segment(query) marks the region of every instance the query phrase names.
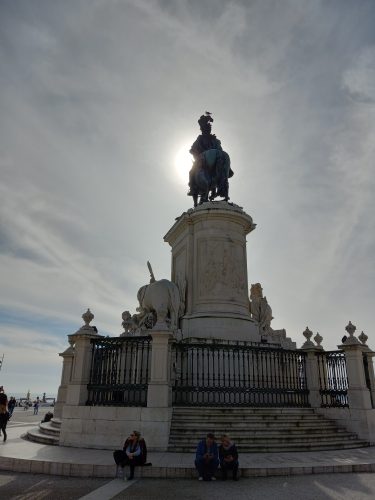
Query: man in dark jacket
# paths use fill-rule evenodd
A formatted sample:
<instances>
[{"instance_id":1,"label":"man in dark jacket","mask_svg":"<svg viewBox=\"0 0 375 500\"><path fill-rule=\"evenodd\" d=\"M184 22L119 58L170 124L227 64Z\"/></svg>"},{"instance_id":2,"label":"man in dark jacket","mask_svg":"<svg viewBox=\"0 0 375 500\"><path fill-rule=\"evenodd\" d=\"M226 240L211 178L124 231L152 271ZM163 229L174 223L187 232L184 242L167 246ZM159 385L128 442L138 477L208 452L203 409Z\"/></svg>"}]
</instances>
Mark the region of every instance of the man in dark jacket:
<instances>
[{"instance_id":1,"label":"man in dark jacket","mask_svg":"<svg viewBox=\"0 0 375 500\"><path fill-rule=\"evenodd\" d=\"M199 476L199 480L206 480L204 481L216 480L214 474L218 467L219 463L218 448L215 439L214 435L212 433L208 433L205 439L203 439L199 442L197 447L196 454L195 465L198 471Z\"/></svg>"},{"instance_id":2,"label":"man in dark jacket","mask_svg":"<svg viewBox=\"0 0 375 500\"><path fill-rule=\"evenodd\" d=\"M233 480L238 480L238 468L239 464L238 459L238 454L236 446L230 439L226 434L221 437L221 444L219 447L219 453L220 465L222 473L222 479L225 480L227 479L227 471L232 469L232 474Z\"/></svg>"}]
</instances>

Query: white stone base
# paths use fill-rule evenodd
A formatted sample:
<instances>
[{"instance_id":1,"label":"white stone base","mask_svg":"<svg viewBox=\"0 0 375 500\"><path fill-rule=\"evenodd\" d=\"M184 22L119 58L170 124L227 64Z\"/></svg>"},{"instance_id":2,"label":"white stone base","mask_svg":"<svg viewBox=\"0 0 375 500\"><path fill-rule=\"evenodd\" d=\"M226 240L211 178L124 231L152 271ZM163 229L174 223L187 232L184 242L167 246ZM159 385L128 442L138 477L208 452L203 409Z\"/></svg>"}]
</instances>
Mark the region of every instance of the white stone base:
<instances>
[{"instance_id":1,"label":"white stone base","mask_svg":"<svg viewBox=\"0 0 375 500\"><path fill-rule=\"evenodd\" d=\"M109 407L70 406L65 405L63 409L63 414L59 445L84 448L107 449L121 449L125 440L133 430L139 431L145 439L149 450L155 450L162 451L167 450L169 437L172 408L121 407Z\"/></svg>"},{"instance_id":2,"label":"white stone base","mask_svg":"<svg viewBox=\"0 0 375 500\"><path fill-rule=\"evenodd\" d=\"M357 434L359 438L368 441L371 445L375 445L375 409L367 409L333 408L316 408L317 413L321 413L326 417L336 421L340 425L348 430Z\"/></svg>"},{"instance_id":3,"label":"white stone base","mask_svg":"<svg viewBox=\"0 0 375 500\"><path fill-rule=\"evenodd\" d=\"M182 326L183 338L195 337L202 338L212 338L260 342L261 340L258 324L252 320L245 316L232 314L223 314L219 313L203 314L198 314L186 316L182 319Z\"/></svg>"}]
</instances>

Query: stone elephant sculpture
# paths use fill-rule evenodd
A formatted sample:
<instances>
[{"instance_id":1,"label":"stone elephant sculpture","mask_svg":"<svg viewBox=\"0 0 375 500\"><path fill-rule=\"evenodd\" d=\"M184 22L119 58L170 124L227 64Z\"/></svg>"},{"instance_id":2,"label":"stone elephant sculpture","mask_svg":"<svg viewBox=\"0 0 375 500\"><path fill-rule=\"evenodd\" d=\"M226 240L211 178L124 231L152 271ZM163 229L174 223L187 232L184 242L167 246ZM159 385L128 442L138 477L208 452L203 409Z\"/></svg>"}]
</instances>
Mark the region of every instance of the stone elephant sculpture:
<instances>
[{"instance_id":1,"label":"stone elephant sculpture","mask_svg":"<svg viewBox=\"0 0 375 500\"><path fill-rule=\"evenodd\" d=\"M140 288L137 294L137 298L139 302L139 307L138 309L140 322L142 322L142 318L147 318L152 312L156 317L156 322L153 329L161 328L165 329L167 326L167 318L169 318L169 323L168 328L174 330L178 328L178 323L180 304L180 295L179 290L176 284L166 279L162 279L153 282Z\"/></svg>"}]
</instances>

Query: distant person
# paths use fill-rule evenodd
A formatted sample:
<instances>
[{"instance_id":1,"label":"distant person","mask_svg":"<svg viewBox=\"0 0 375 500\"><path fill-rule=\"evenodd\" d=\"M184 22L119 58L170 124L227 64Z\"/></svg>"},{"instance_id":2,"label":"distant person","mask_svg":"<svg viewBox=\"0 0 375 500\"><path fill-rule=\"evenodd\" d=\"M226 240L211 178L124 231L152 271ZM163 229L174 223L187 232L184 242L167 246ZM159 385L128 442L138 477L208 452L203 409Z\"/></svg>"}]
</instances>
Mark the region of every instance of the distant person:
<instances>
[{"instance_id":1,"label":"distant person","mask_svg":"<svg viewBox=\"0 0 375 500\"><path fill-rule=\"evenodd\" d=\"M227 479L228 470L232 470L232 476L233 480L238 480L238 469L239 465L238 458L238 452L236 446L230 439L228 435L223 435L221 438L221 444L219 447L219 452L220 466L223 480Z\"/></svg>"},{"instance_id":2,"label":"distant person","mask_svg":"<svg viewBox=\"0 0 375 500\"><path fill-rule=\"evenodd\" d=\"M5 393L3 386L0 386L0 413L7 411L7 407L8 401L7 395Z\"/></svg>"},{"instance_id":3,"label":"distant person","mask_svg":"<svg viewBox=\"0 0 375 500\"><path fill-rule=\"evenodd\" d=\"M1 406L0 415L0 429L4 437L3 438L4 443L7 439L7 434L6 429L7 423L9 419L9 413L5 408L4 410L4 405Z\"/></svg>"},{"instance_id":4,"label":"distant person","mask_svg":"<svg viewBox=\"0 0 375 500\"><path fill-rule=\"evenodd\" d=\"M29 404L27 400L26 399L23 403L24 412L25 410L26 412L29 408Z\"/></svg>"},{"instance_id":5,"label":"distant person","mask_svg":"<svg viewBox=\"0 0 375 500\"><path fill-rule=\"evenodd\" d=\"M0 386L0 414L7 412L7 404L8 400L7 399L7 395L5 394L3 386ZM0 429L0 437L1 435L1 427ZM6 436L6 434L4 435ZM6 437L4 438L6 439Z\"/></svg>"},{"instance_id":6,"label":"distant person","mask_svg":"<svg viewBox=\"0 0 375 500\"><path fill-rule=\"evenodd\" d=\"M11 417L13 413L14 409L16 405L16 400L13 396L9 399L8 404L8 408L9 416Z\"/></svg>"},{"instance_id":7,"label":"distant person","mask_svg":"<svg viewBox=\"0 0 375 500\"><path fill-rule=\"evenodd\" d=\"M199 442L197 447L196 454L195 465L198 471L199 476L199 480L206 480L204 481L216 480L215 473L218 467L219 463L218 448L216 443L214 434L208 433L205 439L203 439Z\"/></svg>"},{"instance_id":8,"label":"distant person","mask_svg":"<svg viewBox=\"0 0 375 500\"><path fill-rule=\"evenodd\" d=\"M39 397L37 397L36 401L34 403L34 415L37 415L39 410L40 402Z\"/></svg>"},{"instance_id":9,"label":"distant person","mask_svg":"<svg viewBox=\"0 0 375 500\"><path fill-rule=\"evenodd\" d=\"M136 466L149 465L152 464L146 464L147 456L147 449L145 441L138 431L133 431L126 440L123 446L123 450L116 450L113 454L114 459L117 466L116 473L116 477L120 477L121 468L124 479L131 480L134 478L134 471ZM123 470L126 465L128 465L130 469L130 475L126 478Z\"/></svg>"},{"instance_id":10,"label":"distant person","mask_svg":"<svg viewBox=\"0 0 375 500\"><path fill-rule=\"evenodd\" d=\"M51 421L53 417L54 416L52 412L48 411L45 415L42 421L40 422L42 423L46 423Z\"/></svg>"}]
</instances>

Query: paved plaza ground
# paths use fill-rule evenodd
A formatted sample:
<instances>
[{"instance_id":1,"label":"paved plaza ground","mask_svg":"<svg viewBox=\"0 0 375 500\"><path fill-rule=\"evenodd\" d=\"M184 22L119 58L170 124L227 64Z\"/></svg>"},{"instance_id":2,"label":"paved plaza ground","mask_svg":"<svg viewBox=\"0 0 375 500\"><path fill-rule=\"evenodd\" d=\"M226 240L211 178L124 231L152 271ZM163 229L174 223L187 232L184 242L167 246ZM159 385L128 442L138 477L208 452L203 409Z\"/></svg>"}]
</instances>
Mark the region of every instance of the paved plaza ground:
<instances>
[{"instance_id":1,"label":"paved plaza ground","mask_svg":"<svg viewBox=\"0 0 375 500\"><path fill-rule=\"evenodd\" d=\"M121 480L68 478L59 476L51 476L1 472L0 477L0 498L10 500L77 500L81 499L90 500L131 499L148 500L205 500L209 499L228 500L373 500L375 496L375 473L328 474L286 477L252 478L242 479L235 483L231 481L224 482L219 481L208 483L195 480L173 479L140 479L130 483L125 483ZM126 488L120 493L116 494L116 489Z\"/></svg>"},{"instance_id":2,"label":"paved plaza ground","mask_svg":"<svg viewBox=\"0 0 375 500\"><path fill-rule=\"evenodd\" d=\"M227 481L201 482L196 479L178 478L173 475L178 472L180 467L192 466L193 454L149 453L154 467L147 468L149 473L157 472L158 465L169 469L171 476L165 479L145 477L128 483L118 479L91 477L73 477L50 474L31 474L33 461L60 462L69 467L73 464L71 471L78 467L88 467L92 472L92 464L106 468L111 474L114 469L111 450L90 450L42 445L26 441L21 437L22 433L36 425L50 408L41 408L39 415L34 416L32 408L27 411L17 408L9 424L8 441L4 444L0 438L0 461L4 466L0 474L0 500L73 500L150 499L162 500L167 499L190 500L222 499L231 500L241 499L304 500L373 500L375 496L375 447L339 451L299 453L267 454L243 454L241 460L242 466L256 467L257 473L285 474L285 468L298 466L297 475L283 475L271 477L253 477L241 478L239 482ZM15 472L6 468L7 460L24 460L25 472ZM371 469L372 473L364 472ZM328 473L320 474L323 470ZM353 472L348 473L347 468Z\"/></svg>"}]
</instances>

